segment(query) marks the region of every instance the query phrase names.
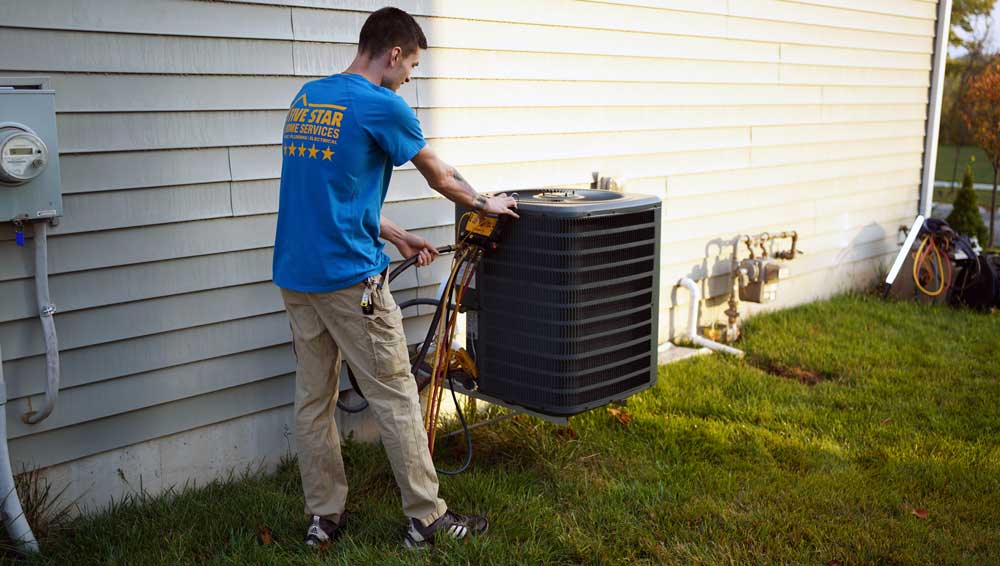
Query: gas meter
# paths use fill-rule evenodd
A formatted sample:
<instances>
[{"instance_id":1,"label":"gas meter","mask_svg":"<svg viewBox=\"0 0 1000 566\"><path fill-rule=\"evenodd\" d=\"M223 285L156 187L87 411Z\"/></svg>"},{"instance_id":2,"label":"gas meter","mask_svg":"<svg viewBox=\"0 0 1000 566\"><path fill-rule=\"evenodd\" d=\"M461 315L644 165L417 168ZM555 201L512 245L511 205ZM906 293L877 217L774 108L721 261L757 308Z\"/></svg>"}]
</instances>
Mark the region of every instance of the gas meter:
<instances>
[{"instance_id":1,"label":"gas meter","mask_svg":"<svg viewBox=\"0 0 1000 566\"><path fill-rule=\"evenodd\" d=\"M47 88L47 79L37 77L25 78L0 78L0 222L25 223L38 220L50 220L62 215L62 208L55 111L55 93Z\"/></svg>"},{"instance_id":2,"label":"gas meter","mask_svg":"<svg viewBox=\"0 0 1000 566\"><path fill-rule=\"evenodd\" d=\"M789 277L788 268L781 264L765 257L744 259L739 265L739 297L741 301L759 303L769 303L776 300L779 281Z\"/></svg>"}]
</instances>

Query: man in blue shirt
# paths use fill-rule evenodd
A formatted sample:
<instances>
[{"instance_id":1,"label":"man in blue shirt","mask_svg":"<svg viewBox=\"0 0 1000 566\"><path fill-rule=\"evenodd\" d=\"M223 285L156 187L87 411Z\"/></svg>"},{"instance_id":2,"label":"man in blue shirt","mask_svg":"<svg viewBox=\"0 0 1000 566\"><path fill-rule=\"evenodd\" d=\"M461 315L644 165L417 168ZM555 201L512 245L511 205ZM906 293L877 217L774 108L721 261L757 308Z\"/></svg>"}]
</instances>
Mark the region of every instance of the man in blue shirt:
<instances>
[{"instance_id":1,"label":"man in blue shirt","mask_svg":"<svg viewBox=\"0 0 1000 566\"><path fill-rule=\"evenodd\" d=\"M431 263L438 253L429 242L380 216L393 168L411 160L432 188L454 202L488 213L515 215L516 200L503 194L489 197L478 194L455 169L439 159L425 142L417 117L396 91L409 79L428 43L413 17L393 7L375 11L362 26L357 57L345 72L305 84L292 102L284 127L282 179L273 265L273 281L280 287L292 327L297 363L295 405L296 437L307 514L313 516L305 542L314 546L333 539L343 525L347 485L334 413L338 393L340 358L347 360L373 411L410 523L404 541L409 548L431 545L437 535L461 538L487 530L486 518L454 514L438 495L438 479L429 453L416 385L411 373L400 311L387 287L372 288L372 278L384 273L390 261L379 238L392 242L404 257L418 256L418 265ZM375 312L363 313L360 304L363 293L371 293Z\"/></svg>"}]
</instances>

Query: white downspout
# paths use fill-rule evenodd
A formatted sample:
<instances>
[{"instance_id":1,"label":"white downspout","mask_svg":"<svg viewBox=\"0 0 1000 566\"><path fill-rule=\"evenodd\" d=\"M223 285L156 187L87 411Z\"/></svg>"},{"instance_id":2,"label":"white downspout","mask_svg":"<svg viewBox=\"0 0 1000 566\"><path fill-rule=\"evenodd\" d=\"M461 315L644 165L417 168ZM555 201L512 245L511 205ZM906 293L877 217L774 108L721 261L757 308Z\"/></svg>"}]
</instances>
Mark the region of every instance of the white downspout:
<instances>
[{"instance_id":1,"label":"white downspout","mask_svg":"<svg viewBox=\"0 0 1000 566\"><path fill-rule=\"evenodd\" d=\"M929 218L933 202L933 193L938 143L939 139L944 77L945 72L952 4L952 0L939 0L938 6L937 27L935 44L931 75L930 97L927 118L922 182L921 187L918 214Z\"/></svg>"},{"instance_id":2,"label":"white downspout","mask_svg":"<svg viewBox=\"0 0 1000 566\"><path fill-rule=\"evenodd\" d=\"M0 366L0 409L0 497L2 497L2 514L4 523L10 539L15 543L20 551L26 553L36 553L40 551L38 544L25 517L16 489L13 477L7 441L6 416L6 407L7 399L5 382L3 378L2 366ZM2 353L0 353L0 360L2 360Z\"/></svg>"},{"instance_id":3,"label":"white downspout","mask_svg":"<svg viewBox=\"0 0 1000 566\"><path fill-rule=\"evenodd\" d=\"M687 288L691 294L688 327L688 337L695 344L716 351L722 352L742 358L745 354L741 350L713 341L698 335L697 330L697 324L699 316L699 309L701 300L700 291L696 283L691 279L686 277L678 280L678 285Z\"/></svg>"}]
</instances>

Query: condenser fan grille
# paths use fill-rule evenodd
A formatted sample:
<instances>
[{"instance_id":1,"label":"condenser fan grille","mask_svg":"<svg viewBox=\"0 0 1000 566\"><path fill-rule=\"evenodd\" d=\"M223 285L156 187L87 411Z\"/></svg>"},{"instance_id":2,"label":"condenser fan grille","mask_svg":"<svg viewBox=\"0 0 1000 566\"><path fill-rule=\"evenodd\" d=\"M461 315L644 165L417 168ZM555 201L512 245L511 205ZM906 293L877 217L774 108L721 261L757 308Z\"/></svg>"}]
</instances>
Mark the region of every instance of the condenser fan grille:
<instances>
[{"instance_id":1,"label":"condenser fan grille","mask_svg":"<svg viewBox=\"0 0 1000 566\"><path fill-rule=\"evenodd\" d=\"M499 249L484 260L477 275L478 313L474 339L480 378L479 391L486 396L546 414L569 416L626 396L654 383L656 371L659 199L631 196L635 203L624 210L620 203L602 196L600 200L579 205L570 214L556 204L546 206L535 202L521 207L521 219L512 224Z\"/></svg>"}]
</instances>

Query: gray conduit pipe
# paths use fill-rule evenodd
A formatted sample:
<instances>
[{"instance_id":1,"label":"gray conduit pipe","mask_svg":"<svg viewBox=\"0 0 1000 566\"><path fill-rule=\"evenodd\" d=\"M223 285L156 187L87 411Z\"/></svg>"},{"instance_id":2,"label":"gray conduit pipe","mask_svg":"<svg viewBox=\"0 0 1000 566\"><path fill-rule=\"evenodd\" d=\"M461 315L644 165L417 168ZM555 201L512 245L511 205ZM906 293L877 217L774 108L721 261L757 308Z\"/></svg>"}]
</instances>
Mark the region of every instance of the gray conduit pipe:
<instances>
[{"instance_id":1,"label":"gray conduit pipe","mask_svg":"<svg viewBox=\"0 0 1000 566\"><path fill-rule=\"evenodd\" d=\"M47 380L44 400L41 410L27 412L22 418L23 422L30 424L36 424L47 418L54 408L58 396L60 380L60 369L58 343L53 314L57 311L55 305L51 303L49 295L47 257L47 221L33 222L34 234L35 258L35 283L39 314L43 330L46 353L46 370Z\"/></svg>"},{"instance_id":2,"label":"gray conduit pipe","mask_svg":"<svg viewBox=\"0 0 1000 566\"><path fill-rule=\"evenodd\" d=\"M8 448L6 422L6 404L7 400L6 387L3 377L2 369L0 369L0 409L0 496L2 496L2 514L4 523L10 539L15 543L20 551L24 553L39 553L39 546L25 517L16 489L13 477Z\"/></svg>"},{"instance_id":3,"label":"gray conduit pipe","mask_svg":"<svg viewBox=\"0 0 1000 566\"><path fill-rule=\"evenodd\" d=\"M686 277L678 280L678 285L687 288L691 294L688 327L688 335L691 341L695 344L716 351L736 356L741 358L745 355L741 350L713 341L698 335L697 330L697 324L699 316L699 309L701 300L700 291L696 283L691 279Z\"/></svg>"}]
</instances>

